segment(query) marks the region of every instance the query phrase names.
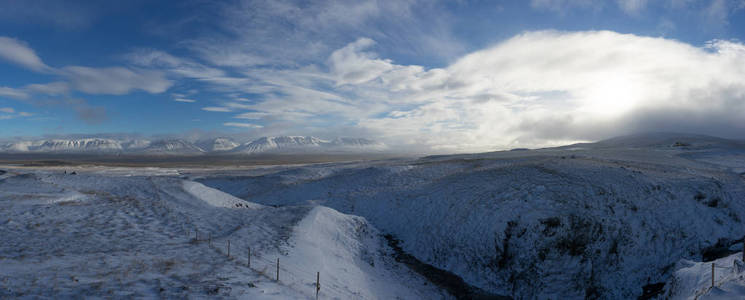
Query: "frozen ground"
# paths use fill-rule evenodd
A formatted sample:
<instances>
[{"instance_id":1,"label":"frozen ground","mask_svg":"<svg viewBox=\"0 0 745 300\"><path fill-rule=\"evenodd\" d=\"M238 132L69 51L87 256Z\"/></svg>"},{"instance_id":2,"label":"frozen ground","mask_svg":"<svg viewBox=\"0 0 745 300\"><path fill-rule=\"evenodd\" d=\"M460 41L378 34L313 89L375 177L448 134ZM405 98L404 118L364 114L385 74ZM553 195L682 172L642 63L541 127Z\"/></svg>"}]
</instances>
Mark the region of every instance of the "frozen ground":
<instances>
[{"instance_id":1,"label":"frozen ground","mask_svg":"<svg viewBox=\"0 0 745 300\"><path fill-rule=\"evenodd\" d=\"M742 173L745 148L741 143L695 136L636 136L601 143L549 149L431 157L410 161L310 166L278 170L274 173L253 174L249 172L210 174L195 172L185 176L247 200L270 205L291 205L318 203L346 213L362 216L378 228L400 239L403 249L420 260L459 275L469 283L492 293L521 298L559 299L597 298L626 299L642 296L644 289L662 285L672 276L676 263L681 259L699 260L721 252L745 234L745 184Z\"/></svg>"},{"instance_id":2,"label":"frozen ground","mask_svg":"<svg viewBox=\"0 0 745 300\"><path fill-rule=\"evenodd\" d=\"M667 287L667 291L666 298L676 300L714 300L745 299L745 265L743 262L741 253L736 254L709 262L695 262L687 260L682 260L676 265L676 269ZM714 266L714 285L712 285L712 263Z\"/></svg>"},{"instance_id":3,"label":"frozen ground","mask_svg":"<svg viewBox=\"0 0 745 300\"><path fill-rule=\"evenodd\" d=\"M192 181L183 180L164 170L140 170L138 175L122 176L120 170L110 172L76 170L77 175L63 174L61 170L23 170L12 171L0 177L0 273L0 297L162 297L171 298L220 296L230 298L263 299L298 299L315 297L316 272L320 272L321 284L320 296L325 299L409 299L448 298L439 290L392 259L388 248L376 230L362 218L342 214L328 208L310 205L274 208L248 202ZM276 258L280 258L280 281L276 283ZM252 252L251 268L247 267L248 247ZM226 256L230 239L231 257ZM194 240L198 231L200 241Z\"/></svg>"},{"instance_id":4,"label":"frozen ground","mask_svg":"<svg viewBox=\"0 0 745 300\"><path fill-rule=\"evenodd\" d=\"M682 299L738 296L744 285L740 272L722 273L718 287L705 291L707 261L715 259L724 267L733 267L745 229L745 147L742 143L699 136L652 135L619 138L600 143L548 149L377 161L234 169L77 168L77 175L62 174L63 169L0 167L10 172L0 176L0 288L0 297L21 295L201 297L220 295L229 298L314 298L316 272L321 272L321 298L356 299L437 299L449 296L393 259L392 251L380 234L389 234L399 240L401 248L421 261L460 276L466 282L491 293L521 299L633 299L639 296ZM210 232L213 242L194 242L195 230L203 241ZM274 282L276 258L281 264L279 282ZM252 252L251 269L245 265L248 246ZM231 259L226 256L227 239L231 240Z\"/></svg>"}]
</instances>

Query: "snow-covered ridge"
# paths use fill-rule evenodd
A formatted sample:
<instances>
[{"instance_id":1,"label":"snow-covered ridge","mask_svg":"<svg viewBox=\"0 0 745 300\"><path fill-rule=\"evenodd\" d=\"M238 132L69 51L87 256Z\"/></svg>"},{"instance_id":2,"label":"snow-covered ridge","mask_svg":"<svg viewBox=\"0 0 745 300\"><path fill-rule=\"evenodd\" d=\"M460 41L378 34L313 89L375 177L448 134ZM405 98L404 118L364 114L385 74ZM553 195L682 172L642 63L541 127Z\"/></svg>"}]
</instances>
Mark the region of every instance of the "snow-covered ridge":
<instances>
[{"instance_id":1,"label":"snow-covered ridge","mask_svg":"<svg viewBox=\"0 0 745 300\"><path fill-rule=\"evenodd\" d=\"M742 238L745 215L745 148L736 141L689 135L667 136L632 136L616 145L588 144L579 147L436 156L412 161L364 163L354 166L307 166L283 169L274 173L222 175L207 175L197 181L249 201L269 205L293 205L314 201L344 213L362 216L376 227L402 241L402 249L424 262L461 276L466 282L494 294L511 296L516 299L634 299L657 286L663 286L673 275L675 265L680 259L699 260L718 245Z\"/></svg>"},{"instance_id":2,"label":"snow-covered ridge","mask_svg":"<svg viewBox=\"0 0 745 300\"><path fill-rule=\"evenodd\" d=\"M275 152L291 152L300 149L315 151L352 149L356 148L360 150L364 149L373 150L381 150L385 149L385 145L370 140L359 138L337 138L330 141L310 136L281 136L279 137L263 137L242 145L233 150L237 153L246 153L250 154L254 153Z\"/></svg>"},{"instance_id":3,"label":"snow-covered ridge","mask_svg":"<svg viewBox=\"0 0 745 300\"><path fill-rule=\"evenodd\" d=\"M229 138L221 137L216 138L212 139L198 141L196 144L197 146L206 151L210 152L229 151L241 145L237 142L236 142Z\"/></svg>"},{"instance_id":4,"label":"snow-covered ridge","mask_svg":"<svg viewBox=\"0 0 745 300\"><path fill-rule=\"evenodd\" d=\"M33 140L19 141L0 144L0 153L70 153L93 154L134 154L157 155L188 155L211 154L245 154L278 153L337 152L378 152L386 149L386 145L371 140L360 138L336 138L332 140L326 140L310 136L277 136L275 137L264 137L243 143L223 137L193 142L182 139L158 139L154 140L138 139L119 139L89 138Z\"/></svg>"}]
</instances>

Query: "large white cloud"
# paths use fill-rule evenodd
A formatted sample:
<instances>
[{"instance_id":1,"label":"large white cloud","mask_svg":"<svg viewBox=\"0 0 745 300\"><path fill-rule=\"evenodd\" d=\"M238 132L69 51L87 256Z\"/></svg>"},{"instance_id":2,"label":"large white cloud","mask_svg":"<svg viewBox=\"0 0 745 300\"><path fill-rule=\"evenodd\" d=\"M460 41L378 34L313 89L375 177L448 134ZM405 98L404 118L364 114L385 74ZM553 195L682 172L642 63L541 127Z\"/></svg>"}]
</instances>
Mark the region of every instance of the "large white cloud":
<instances>
[{"instance_id":1,"label":"large white cloud","mask_svg":"<svg viewBox=\"0 0 745 300\"><path fill-rule=\"evenodd\" d=\"M534 145L596 138L638 130L674 129L677 125L691 121L687 117L695 115L699 125L689 129L722 135L721 126L712 126L722 120L728 120L733 128L743 128L745 117L745 48L742 44L724 41L715 41L703 47L697 47L671 40L604 31L578 32L573 33L547 31L522 34L490 48L467 55L448 67L440 88L412 92L410 97L431 99L430 104L407 112L419 116L418 131L431 131L433 124L442 127L434 137L443 138L441 142L456 140L458 144L475 148L523 144ZM412 122L411 118L390 117L377 121L380 129L391 127L400 122ZM658 127L641 128L635 124L657 123ZM436 103L438 110L429 112ZM644 116L661 121L648 120Z\"/></svg>"},{"instance_id":2,"label":"large white cloud","mask_svg":"<svg viewBox=\"0 0 745 300\"><path fill-rule=\"evenodd\" d=\"M353 123L356 128L394 144L411 145L418 144L445 151L479 151L528 146L544 146L595 139L638 131L655 130L680 130L745 138L745 46L741 43L717 40L701 46L695 46L672 40L605 31L570 32L540 31L521 34L486 49L463 56L445 68L426 69L420 66L399 65L370 53L371 40L360 39L333 53L329 59L328 76L322 71L310 81L287 81L305 89L326 85L325 96L314 97L305 90L279 97L268 97L257 103L242 107L254 113L235 116L256 119L271 116L281 120L283 115L302 111L316 117L326 111L337 124ZM284 72L285 77L292 78L293 72Z\"/></svg>"}]
</instances>

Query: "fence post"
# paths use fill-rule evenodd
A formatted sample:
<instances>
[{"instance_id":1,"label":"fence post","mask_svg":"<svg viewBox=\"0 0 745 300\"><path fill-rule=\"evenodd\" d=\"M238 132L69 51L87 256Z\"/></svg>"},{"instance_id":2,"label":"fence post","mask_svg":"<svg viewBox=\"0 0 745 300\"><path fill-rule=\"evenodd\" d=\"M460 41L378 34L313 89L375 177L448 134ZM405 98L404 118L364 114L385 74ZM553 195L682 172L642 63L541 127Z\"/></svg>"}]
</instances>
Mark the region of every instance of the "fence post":
<instances>
[{"instance_id":1,"label":"fence post","mask_svg":"<svg viewBox=\"0 0 745 300\"><path fill-rule=\"evenodd\" d=\"M247 261L247 265L249 269L251 267L250 263L251 259L250 260L251 255L249 254L251 254L250 247L248 247Z\"/></svg>"},{"instance_id":2,"label":"fence post","mask_svg":"<svg viewBox=\"0 0 745 300\"><path fill-rule=\"evenodd\" d=\"M227 256L230 257L230 240L227 240Z\"/></svg>"},{"instance_id":3,"label":"fence post","mask_svg":"<svg viewBox=\"0 0 745 300\"><path fill-rule=\"evenodd\" d=\"M713 289L715 282L715 266L714 262L712 262L711 269L711 275L712 273L711 282L711 286Z\"/></svg>"},{"instance_id":4,"label":"fence post","mask_svg":"<svg viewBox=\"0 0 745 300\"><path fill-rule=\"evenodd\" d=\"M279 281L279 257L277 258L276 273L276 281Z\"/></svg>"},{"instance_id":5,"label":"fence post","mask_svg":"<svg viewBox=\"0 0 745 300\"><path fill-rule=\"evenodd\" d=\"M320 272L317 272L316 290L316 300L318 300L319 293L320 289Z\"/></svg>"}]
</instances>

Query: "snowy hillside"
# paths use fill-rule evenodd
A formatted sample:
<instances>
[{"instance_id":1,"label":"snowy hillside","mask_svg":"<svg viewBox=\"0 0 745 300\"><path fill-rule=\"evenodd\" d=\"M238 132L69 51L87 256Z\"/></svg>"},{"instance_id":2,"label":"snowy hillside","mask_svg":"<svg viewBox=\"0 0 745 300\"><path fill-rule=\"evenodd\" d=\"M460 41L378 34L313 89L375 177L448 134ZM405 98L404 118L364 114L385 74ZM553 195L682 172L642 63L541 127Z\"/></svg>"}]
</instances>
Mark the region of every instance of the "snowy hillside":
<instances>
[{"instance_id":1,"label":"snowy hillside","mask_svg":"<svg viewBox=\"0 0 745 300\"><path fill-rule=\"evenodd\" d=\"M186 155L201 154L205 152L204 150L187 141L178 139L169 139L167 140L159 140L151 143L146 147L141 150L143 153L152 154Z\"/></svg>"},{"instance_id":2,"label":"snowy hillside","mask_svg":"<svg viewBox=\"0 0 745 300\"><path fill-rule=\"evenodd\" d=\"M216 138L207 140L199 141L196 145L202 149L208 152L214 152L227 151L232 150L239 146L240 144L236 142L229 138L218 137L220 138Z\"/></svg>"},{"instance_id":3,"label":"snowy hillside","mask_svg":"<svg viewBox=\"0 0 745 300\"><path fill-rule=\"evenodd\" d=\"M673 300L684 300L745 299L745 263L744 265L741 252L709 262L696 262L688 260L681 260L676 266L673 276L667 285L667 291L665 298ZM714 266L713 271L714 284L712 287L712 265Z\"/></svg>"},{"instance_id":4,"label":"snowy hillside","mask_svg":"<svg viewBox=\"0 0 745 300\"><path fill-rule=\"evenodd\" d=\"M522 298L559 299L595 298L627 299L640 296L646 287L667 281L679 259L700 259L716 248L745 235L745 183L743 175L735 172L745 157L745 148L629 147L588 147L584 150L550 149L434 157L411 161L291 168L268 174L233 173L213 174L194 174L198 181L250 201L272 205L295 205L313 201L349 214L363 216L377 227L401 240L403 249L420 260L459 275L469 283L492 293ZM692 140L696 145L709 141ZM654 145L668 143L659 140Z\"/></svg>"},{"instance_id":5,"label":"snowy hillside","mask_svg":"<svg viewBox=\"0 0 745 300\"><path fill-rule=\"evenodd\" d=\"M77 169L77 175L66 174L61 170L11 170L0 178L0 234L3 238L0 249L0 298L108 298L199 298L214 297L256 299L309 299L315 296L316 271L320 273L322 299L440 299L448 296L395 261L375 228L360 217L345 215L328 208L317 206L299 206L276 208L250 203L197 183L167 176L120 176L118 171ZM276 258L280 259L279 281L276 281ZM251 267L247 262L249 246L251 250Z\"/></svg>"},{"instance_id":6,"label":"snowy hillside","mask_svg":"<svg viewBox=\"0 0 745 300\"><path fill-rule=\"evenodd\" d=\"M649 149L658 148L679 148L688 150L712 148L727 149L745 149L745 141L730 140L722 138L703 135L660 132L655 133L637 134L617 137L590 144L579 144L593 148L645 148ZM571 145L560 148L571 148L576 147L576 145Z\"/></svg>"},{"instance_id":7,"label":"snowy hillside","mask_svg":"<svg viewBox=\"0 0 745 300\"><path fill-rule=\"evenodd\" d=\"M237 153L255 154L260 153L290 153L299 151L310 152L343 151L371 151L376 152L386 149L385 145L370 140L358 138L337 138L329 141L314 137L308 136L280 136L278 137L263 137L235 148L232 152Z\"/></svg>"},{"instance_id":8,"label":"snowy hillside","mask_svg":"<svg viewBox=\"0 0 745 300\"><path fill-rule=\"evenodd\" d=\"M234 152L249 153L249 154L266 152L271 151L276 151L291 150L303 147L304 148L311 148L320 147L325 141L314 137L306 136L308 137L298 136L283 136L279 137L263 137L245 144L234 150Z\"/></svg>"},{"instance_id":9,"label":"snowy hillside","mask_svg":"<svg viewBox=\"0 0 745 300\"><path fill-rule=\"evenodd\" d=\"M69 140L59 139L55 139L39 141L25 141L10 143L5 145L3 150L9 152L53 152L57 153L62 152L76 152L80 153L101 152L114 152L121 151L123 148L120 142L112 139L87 138L85 139L73 139Z\"/></svg>"}]
</instances>

